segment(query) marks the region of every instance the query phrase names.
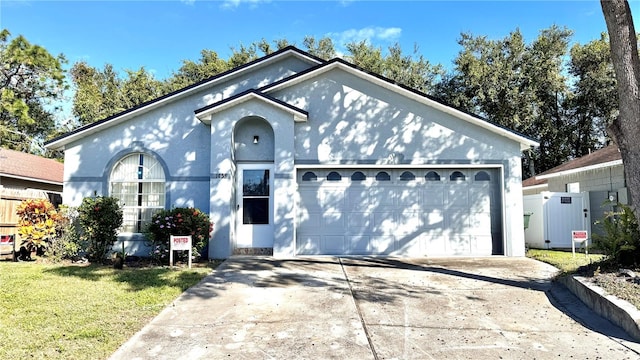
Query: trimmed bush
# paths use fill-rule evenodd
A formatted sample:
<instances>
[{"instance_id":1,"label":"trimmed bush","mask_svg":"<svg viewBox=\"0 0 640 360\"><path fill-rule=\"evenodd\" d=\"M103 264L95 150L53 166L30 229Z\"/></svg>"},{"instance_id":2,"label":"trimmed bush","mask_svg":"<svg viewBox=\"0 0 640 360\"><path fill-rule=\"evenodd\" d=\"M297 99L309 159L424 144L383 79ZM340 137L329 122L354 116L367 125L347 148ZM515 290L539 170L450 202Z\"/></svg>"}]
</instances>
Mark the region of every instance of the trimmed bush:
<instances>
[{"instance_id":1,"label":"trimmed bush","mask_svg":"<svg viewBox=\"0 0 640 360\"><path fill-rule=\"evenodd\" d=\"M123 222L123 213L117 199L112 197L97 196L84 198L81 205L78 209L79 217L79 222L83 230L81 240L87 241L88 245L87 252L88 259L93 262L103 262L117 239L117 233Z\"/></svg>"},{"instance_id":2,"label":"trimmed bush","mask_svg":"<svg viewBox=\"0 0 640 360\"><path fill-rule=\"evenodd\" d=\"M206 214L196 208L185 208L181 207L168 210L162 210L153 215L152 220L146 228L145 234L152 247L151 253L151 257L161 264L168 264L169 254L169 241L171 235L192 235L194 260L198 260L209 239L210 234L213 229L213 225ZM187 260L187 252L179 252L176 258L180 260Z\"/></svg>"}]
</instances>

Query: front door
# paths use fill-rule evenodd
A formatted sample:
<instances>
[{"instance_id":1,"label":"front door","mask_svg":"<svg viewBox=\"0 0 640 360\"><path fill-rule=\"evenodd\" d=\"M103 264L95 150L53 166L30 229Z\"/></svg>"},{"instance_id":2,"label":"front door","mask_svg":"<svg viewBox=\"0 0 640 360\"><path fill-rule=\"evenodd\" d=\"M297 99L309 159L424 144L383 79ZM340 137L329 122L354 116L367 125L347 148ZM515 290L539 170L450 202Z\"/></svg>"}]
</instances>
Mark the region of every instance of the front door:
<instances>
[{"instance_id":1,"label":"front door","mask_svg":"<svg viewBox=\"0 0 640 360\"><path fill-rule=\"evenodd\" d=\"M237 206L237 227L236 248L272 248L274 239L273 224L273 164L239 164L237 169L238 173Z\"/></svg>"}]
</instances>

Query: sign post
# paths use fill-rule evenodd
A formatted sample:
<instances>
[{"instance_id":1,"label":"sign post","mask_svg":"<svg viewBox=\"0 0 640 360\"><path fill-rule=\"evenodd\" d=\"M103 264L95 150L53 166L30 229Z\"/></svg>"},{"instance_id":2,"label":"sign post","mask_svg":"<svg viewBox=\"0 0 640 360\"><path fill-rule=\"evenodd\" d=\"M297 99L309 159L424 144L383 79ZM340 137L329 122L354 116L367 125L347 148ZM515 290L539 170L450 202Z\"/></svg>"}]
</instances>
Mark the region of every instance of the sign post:
<instances>
[{"instance_id":1,"label":"sign post","mask_svg":"<svg viewBox=\"0 0 640 360\"><path fill-rule=\"evenodd\" d=\"M575 243L577 242L583 244L583 246L585 250L585 256L589 255L588 254L588 232L585 230L575 230L573 231L572 232L572 251L574 259L575 257Z\"/></svg>"},{"instance_id":2,"label":"sign post","mask_svg":"<svg viewBox=\"0 0 640 360\"><path fill-rule=\"evenodd\" d=\"M171 235L170 238L170 259L169 257L170 266L173 266L173 251L188 251L188 266L190 270L192 262L192 236L177 236Z\"/></svg>"}]
</instances>

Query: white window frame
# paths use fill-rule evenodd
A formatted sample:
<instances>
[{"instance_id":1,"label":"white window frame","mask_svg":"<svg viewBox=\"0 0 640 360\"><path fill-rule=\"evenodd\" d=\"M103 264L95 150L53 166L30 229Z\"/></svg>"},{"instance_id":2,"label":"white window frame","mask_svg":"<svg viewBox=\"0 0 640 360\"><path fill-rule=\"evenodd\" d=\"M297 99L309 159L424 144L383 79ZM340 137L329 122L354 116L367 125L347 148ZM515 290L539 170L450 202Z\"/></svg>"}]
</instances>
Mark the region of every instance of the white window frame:
<instances>
[{"instance_id":1,"label":"white window frame","mask_svg":"<svg viewBox=\"0 0 640 360\"><path fill-rule=\"evenodd\" d=\"M123 224L120 230L124 233L140 233L144 231L144 227L149 223L154 213L165 208L166 196L166 181L164 171L159 161L154 157L144 153L130 153L118 160L112 168L109 184L109 192L110 196L118 198L123 211ZM127 204L126 198L135 202ZM133 190L127 193L127 189Z\"/></svg>"}]
</instances>

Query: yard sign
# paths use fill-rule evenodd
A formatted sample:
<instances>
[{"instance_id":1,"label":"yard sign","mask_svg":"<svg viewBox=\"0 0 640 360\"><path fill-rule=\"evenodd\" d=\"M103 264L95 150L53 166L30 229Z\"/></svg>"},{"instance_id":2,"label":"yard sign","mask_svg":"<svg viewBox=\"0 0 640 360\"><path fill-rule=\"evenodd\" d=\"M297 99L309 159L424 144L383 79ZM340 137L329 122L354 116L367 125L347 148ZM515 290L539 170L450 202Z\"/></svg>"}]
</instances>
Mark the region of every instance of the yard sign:
<instances>
[{"instance_id":1,"label":"yard sign","mask_svg":"<svg viewBox=\"0 0 640 360\"><path fill-rule=\"evenodd\" d=\"M585 255L588 255L588 232L585 230L575 230L573 231L572 232L572 250L574 258L575 256L575 243L577 242L583 244L585 251Z\"/></svg>"},{"instance_id":2,"label":"yard sign","mask_svg":"<svg viewBox=\"0 0 640 360\"><path fill-rule=\"evenodd\" d=\"M188 251L188 265L191 269L192 257L192 236L177 236L171 235L170 238L170 259L169 257L170 266L173 266L173 251Z\"/></svg>"}]
</instances>

